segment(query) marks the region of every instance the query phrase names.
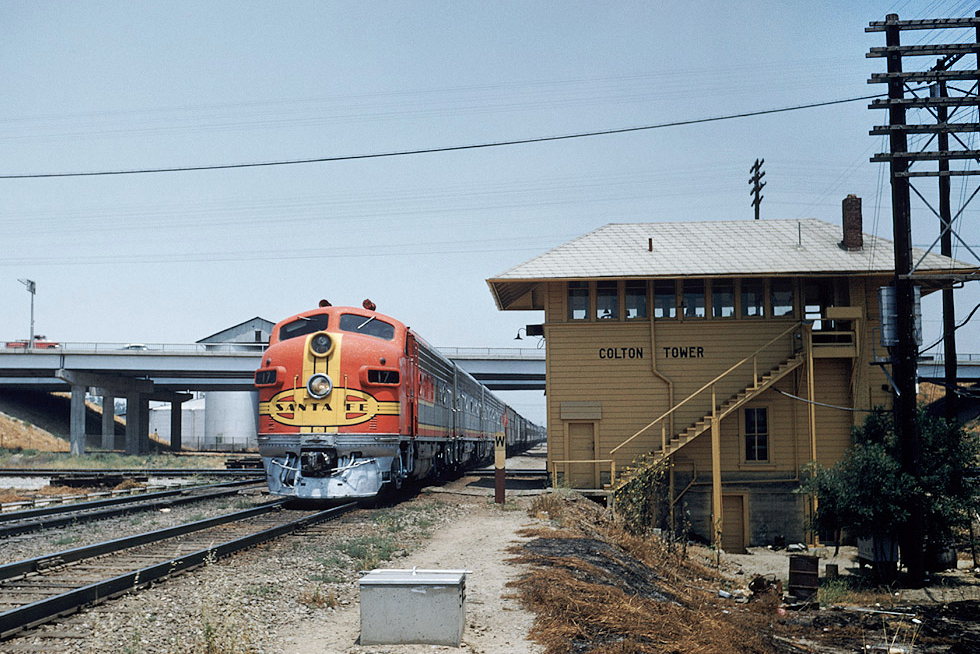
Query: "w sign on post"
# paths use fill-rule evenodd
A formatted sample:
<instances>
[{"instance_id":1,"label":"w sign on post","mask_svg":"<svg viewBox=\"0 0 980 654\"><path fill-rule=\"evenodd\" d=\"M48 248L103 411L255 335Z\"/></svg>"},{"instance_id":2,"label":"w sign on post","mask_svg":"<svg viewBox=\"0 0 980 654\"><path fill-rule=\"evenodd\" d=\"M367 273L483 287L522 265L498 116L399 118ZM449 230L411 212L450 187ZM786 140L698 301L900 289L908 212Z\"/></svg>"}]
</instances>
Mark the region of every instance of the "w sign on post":
<instances>
[{"instance_id":1,"label":"w sign on post","mask_svg":"<svg viewBox=\"0 0 980 654\"><path fill-rule=\"evenodd\" d=\"M506 454L506 437L505 433L498 433L495 437L495 503L502 504L505 502L505 476Z\"/></svg>"}]
</instances>

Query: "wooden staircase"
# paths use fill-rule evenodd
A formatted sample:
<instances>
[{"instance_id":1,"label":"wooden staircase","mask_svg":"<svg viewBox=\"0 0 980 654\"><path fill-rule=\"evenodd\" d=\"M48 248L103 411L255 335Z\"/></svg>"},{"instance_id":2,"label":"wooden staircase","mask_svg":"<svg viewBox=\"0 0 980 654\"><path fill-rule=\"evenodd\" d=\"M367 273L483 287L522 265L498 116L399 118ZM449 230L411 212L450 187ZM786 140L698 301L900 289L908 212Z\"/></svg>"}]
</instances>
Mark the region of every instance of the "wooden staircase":
<instances>
[{"instance_id":1,"label":"wooden staircase","mask_svg":"<svg viewBox=\"0 0 980 654\"><path fill-rule=\"evenodd\" d=\"M722 419L773 385L790 372L804 363L806 358L802 352L783 361L777 366L760 377L755 384L738 392L717 408L717 419ZM674 435L662 447L655 451L651 464L655 465L673 454L710 428L713 417L712 413L708 413L695 423L682 432Z\"/></svg>"},{"instance_id":2,"label":"wooden staircase","mask_svg":"<svg viewBox=\"0 0 980 654\"><path fill-rule=\"evenodd\" d=\"M709 429L713 420L721 420L772 386L789 373L807 361L810 351L808 327L804 327L803 323L797 323L773 338L754 352L733 365L609 451L611 463L611 482L607 488L619 489L636 475L662 463L687 444ZM617 479L616 472L617 468L616 453L624 447L658 424L661 430L660 447L652 450L639 467L627 468L626 474ZM679 433L667 433L668 418L672 422L678 410L702 394L709 395L711 410L691 426ZM716 400L716 385L724 379L729 379L740 370L744 371L750 367L752 383L719 405ZM758 371L759 354L772 348L785 348L788 343L790 355L769 371L759 376ZM806 346L801 351L796 345L801 342Z\"/></svg>"}]
</instances>

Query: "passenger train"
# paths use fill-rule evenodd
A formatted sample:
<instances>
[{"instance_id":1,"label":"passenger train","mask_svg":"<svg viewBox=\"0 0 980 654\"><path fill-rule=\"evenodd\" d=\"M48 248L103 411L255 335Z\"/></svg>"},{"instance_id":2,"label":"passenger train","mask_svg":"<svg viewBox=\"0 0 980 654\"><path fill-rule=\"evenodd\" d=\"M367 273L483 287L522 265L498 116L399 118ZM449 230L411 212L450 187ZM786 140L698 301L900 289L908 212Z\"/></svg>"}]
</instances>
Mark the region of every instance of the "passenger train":
<instances>
[{"instance_id":1,"label":"passenger train","mask_svg":"<svg viewBox=\"0 0 980 654\"><path fill-rule=\"evenodd\" d=\"M404 481L450 474L491 460L496 439L505 438L509 453L520 451L545 438L544 429L521 417L470 375L398 321L377 312L374 304L366 299L362 308L335 307L325 300L315 309L287 318L275 326L254 379L260 395L258 445L271 493L303 499L371 498L386 490L399 489Z\"/></svg>"}]
</instances>

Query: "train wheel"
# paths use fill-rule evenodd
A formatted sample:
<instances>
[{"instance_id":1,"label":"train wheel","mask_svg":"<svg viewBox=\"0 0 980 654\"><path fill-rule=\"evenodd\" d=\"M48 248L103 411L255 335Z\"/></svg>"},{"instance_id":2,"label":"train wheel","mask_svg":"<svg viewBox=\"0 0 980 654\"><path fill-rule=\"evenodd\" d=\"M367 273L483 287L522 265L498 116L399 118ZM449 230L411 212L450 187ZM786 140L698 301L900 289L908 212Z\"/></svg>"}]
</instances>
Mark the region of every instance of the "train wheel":
<instances>
[{"instance_id":1,"label":"train wheel","mask_svg":"<svg viewBox=\"0 0 980 654\"><path fill-rule=\"evenodd\" d=\"M396 456L392 462L390 470L390 477L389 488L394 491L398 491L402 488L403 480L401 466L400 457Z\"/></svg>"}]
</instances>

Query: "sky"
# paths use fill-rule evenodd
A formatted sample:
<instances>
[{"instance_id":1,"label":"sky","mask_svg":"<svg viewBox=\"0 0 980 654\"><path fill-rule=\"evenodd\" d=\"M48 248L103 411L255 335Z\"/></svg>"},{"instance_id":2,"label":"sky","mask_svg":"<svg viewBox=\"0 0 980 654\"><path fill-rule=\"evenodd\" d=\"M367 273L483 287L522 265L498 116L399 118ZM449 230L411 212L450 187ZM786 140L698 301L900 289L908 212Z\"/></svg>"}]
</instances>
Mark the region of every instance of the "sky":
<instances>
[{"instance_id":1,"label":"sky","mask_svg":"<svg viewBox=\"0 0 980 654\"><path fill-rule=\"evenodd\" d=\"M904 19L973 16L975 2L896 0L713 3L474 1L361 2L0 0L0 176L202 166L348 156L476 144L684 121L864 96L885 90L866 81L885 61L864 56L885 38L864 28L892 12ZM35 332L61 342L189 343L256 316L276 321L329 299L334 305L358 305L367 297L437 346L513 347L519 326L542 322L540 313L498 312L484 280L608 222L751 220L749 168L757 158L766 160L761 219L817 218L839 225L843 196L863 197L865 232L891 238L890 191L884 166L868 159L888 146L867 131L888 119L864 100L804 110L589 138L439 153L225 170L54 178L0 179L0 340L28 337L31 299L20 279L36 281ZM923 203L913 200L913 243L927 247L938 235L937 220ZM544 421L544 401L539 392L504 397L531 418ZM910 32L908 43L970 39L969 29L958 33ZM964 240L975 244L980 199L964 211ZM956 300L961 318L980 301L980 293L968 284ZM980 352L973 323L959 333L960 352ZM929 343L940 335L941 316L927 308L924 329ZM953 180L954 212L977 181ZM959 247L954 256L975 264L976 258Z\"/></svg>"}]
</instances>

